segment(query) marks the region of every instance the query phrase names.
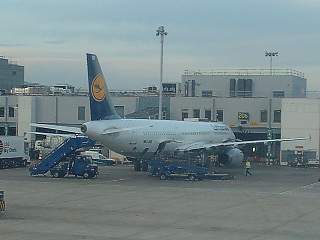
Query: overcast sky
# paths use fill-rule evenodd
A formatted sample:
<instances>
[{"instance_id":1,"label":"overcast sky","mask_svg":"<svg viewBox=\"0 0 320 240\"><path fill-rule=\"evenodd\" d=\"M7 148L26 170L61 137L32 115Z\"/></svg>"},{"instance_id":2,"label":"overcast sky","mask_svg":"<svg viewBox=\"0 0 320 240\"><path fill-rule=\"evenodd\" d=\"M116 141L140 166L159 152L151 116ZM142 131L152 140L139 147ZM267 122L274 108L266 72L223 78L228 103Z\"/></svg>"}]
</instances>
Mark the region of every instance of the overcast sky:
<instances>
[{"instance_id":1,"label":"overcast sky","mask_svg":"<svg viewBox=\"0 0 320 240\"><path fill-rule=\"evenodd\" d=\"M160 39L154 35L158 26L164 25L169 35L165 38L164 82L179 81L184 69L245 68L267 68L269 63L264 54L265 49L278 50L281 55L274 60L274 68L292 68L304 72L308 80L308 90L320 90L320 29L320 0L165 0L159 1L147 0L18 0L0 0L0 55L4 55L25 66L25 81L46 84L67 83L80 87L87 87L85 53L89 52L97 54L111 89L140 89L148 85L155 85L159 82Z\"/></svg>"}]
</instances>

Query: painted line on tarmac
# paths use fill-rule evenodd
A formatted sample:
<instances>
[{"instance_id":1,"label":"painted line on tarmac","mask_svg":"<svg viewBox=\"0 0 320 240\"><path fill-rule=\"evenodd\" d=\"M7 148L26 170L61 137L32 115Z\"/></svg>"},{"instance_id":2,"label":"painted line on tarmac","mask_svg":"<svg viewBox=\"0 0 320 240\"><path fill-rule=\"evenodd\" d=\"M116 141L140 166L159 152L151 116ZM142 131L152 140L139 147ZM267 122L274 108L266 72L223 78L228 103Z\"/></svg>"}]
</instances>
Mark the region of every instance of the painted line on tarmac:
<instances>
[{"instance_id":1,"label":"painted line on tarmac","mask_svg":"<svg viewBox=\"0 0 320 240\"><path fill-rule=\"evenodd\" d=\"M315 186L320 185L320 182L316 182L302 186L292 189L278 193L281 195L284 195L292 193L296 191L303 190L307 190L311 189Z\"/></svg>"},{"instance_id":2,"label":"painted line on tarmac","mask_svg":"<svg viewBox=\"0 0 320 240\"><path fill-rule=\"evenodd\" d=\"M115 182L125 181L127 179L114 179L110 181Z\"/></svg>"}]
</instances>

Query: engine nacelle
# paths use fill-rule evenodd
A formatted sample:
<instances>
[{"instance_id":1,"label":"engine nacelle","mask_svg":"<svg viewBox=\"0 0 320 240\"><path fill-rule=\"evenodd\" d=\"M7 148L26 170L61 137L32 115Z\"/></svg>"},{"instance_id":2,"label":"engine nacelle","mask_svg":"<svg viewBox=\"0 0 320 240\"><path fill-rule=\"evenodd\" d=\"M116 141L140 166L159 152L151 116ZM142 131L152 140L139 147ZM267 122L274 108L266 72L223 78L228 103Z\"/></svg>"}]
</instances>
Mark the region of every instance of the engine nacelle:
<instances>
[{"instance_id":1,"label":"engine nacelle","mask_svg":"<svg viewBox=\"0 0 320 240\"><path fill-rule=\"evenodd\" d=\"M240 167L244 159L244 155L242 151L240 149L236 148L230 148L219 154L219 162L223 164L227 167Z\"/></svg>"}]
</instances>

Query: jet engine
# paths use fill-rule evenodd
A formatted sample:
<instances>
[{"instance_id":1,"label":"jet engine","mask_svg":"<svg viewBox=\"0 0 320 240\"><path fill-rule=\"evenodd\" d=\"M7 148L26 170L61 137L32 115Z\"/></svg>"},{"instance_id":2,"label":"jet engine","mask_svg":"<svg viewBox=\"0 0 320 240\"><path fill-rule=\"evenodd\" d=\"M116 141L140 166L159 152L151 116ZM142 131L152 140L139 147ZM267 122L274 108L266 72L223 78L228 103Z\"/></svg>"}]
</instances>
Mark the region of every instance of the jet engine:
<instances>
[{"instance_id":1,"label":"jet engine","mask_svg":"<svg viewBox=\"0 0 320 240\"><path fill-rule=\"evenodd\" d=\"M241 163L243 162L244 156L243 152L240 149L236 148L229 148L225 150L220 154L219 155L219 162L223 164L227 167L240 167Z\"/></svg>"}]
</instances>

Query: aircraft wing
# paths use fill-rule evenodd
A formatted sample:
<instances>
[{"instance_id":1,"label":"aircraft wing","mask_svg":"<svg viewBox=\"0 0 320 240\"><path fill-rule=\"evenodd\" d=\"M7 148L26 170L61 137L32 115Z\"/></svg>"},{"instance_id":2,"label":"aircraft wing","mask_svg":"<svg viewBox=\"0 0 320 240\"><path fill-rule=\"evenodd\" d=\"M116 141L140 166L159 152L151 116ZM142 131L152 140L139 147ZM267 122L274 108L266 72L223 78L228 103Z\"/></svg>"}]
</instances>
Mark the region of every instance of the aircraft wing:
<instances>
[{"instance_id":1,"label":"aircraft wing","mask_svg":"<svg viewBox=\"0 0 320 240\"><path fill-rule=\"evenodd\" d=\"M288 141L293 141L306 140L311 138L283 138L285 139L280 139L262 140L242 141L235 141L216 143L200 142L196 142L184 145L177 148L178 151L189 151L196 150L207 149L215 147L231 146L235 146L248 144L265 143L279 142Z\"/></svg>"},{"instance_id":2,"label":"aircraft wing","mask_svg":"<svg viewBox=\"0 0 320 240\"><path fill-rule=\"evenodd\" d=\"M73 134L57 134L53 133L37 132L25 132L28 134L42 135L47 136L58 136L67 138L76 136Z\"/></svg>"},{"instance_id":3,"label":"aircraft wing","mask_svg":"<svg viewBox=\"0 0 320 240\"><path fill-rule=\"evenodd\" d=\"M30 126L35 127L43 128L48 129L56 130L61 131L68 132L76 134L82 134L81 130L80 129L80 128L75 127L63 126L47 124L43 124L31 123Z\"/></svg>"},{"instance_id":4,"label":"aircraft wing","mask_svg":"<svg viewBox=\"0 0 320 240\"><path fill-rule=\"evenodd\" d=\"M69 132L75 134L83 134L80 128L75 127L63 126L47 124L43 124L31 123L30 125L34 127L56 130L60 131ZM103 130L102 135L113 134L128 131L144 128L151 127L153 127L153 125L150 125L146 126L131 127L125 128L117 128L113 127L109 128ZM41 135L42 133L40 132L31 132L33 133ZM55 134L60 136L61 135L63 136L63 134L57 134ZM48 135L49 137L49 134L47 134L43 133L43 135Z\"/></svg>"}]
</instances>

